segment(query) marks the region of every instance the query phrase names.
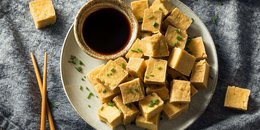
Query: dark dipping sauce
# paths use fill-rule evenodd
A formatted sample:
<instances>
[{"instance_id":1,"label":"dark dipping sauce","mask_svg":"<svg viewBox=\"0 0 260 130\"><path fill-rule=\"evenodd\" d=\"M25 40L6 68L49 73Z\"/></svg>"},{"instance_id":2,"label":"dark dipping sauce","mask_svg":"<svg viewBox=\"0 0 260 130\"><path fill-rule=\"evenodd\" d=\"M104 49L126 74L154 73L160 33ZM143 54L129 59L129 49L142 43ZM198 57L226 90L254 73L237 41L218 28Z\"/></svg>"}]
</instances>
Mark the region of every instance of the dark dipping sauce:
<instances>
[{"instance_id":1,"label":"dark dipping sauce","mask_svg":"<svg viewBox=\"0 0 260 130\"><path fill-rule=\"evenodd\" d=\"M99 53L102 54L108 55L116 53L124 49L128 42L131 36L131 31L130 24L126 16L121 12L115 9L111 8L105 8L96 11L89 15L86 19L83 26L83 35L85 42L90 48Z\"/></svg>"}]
</instances>

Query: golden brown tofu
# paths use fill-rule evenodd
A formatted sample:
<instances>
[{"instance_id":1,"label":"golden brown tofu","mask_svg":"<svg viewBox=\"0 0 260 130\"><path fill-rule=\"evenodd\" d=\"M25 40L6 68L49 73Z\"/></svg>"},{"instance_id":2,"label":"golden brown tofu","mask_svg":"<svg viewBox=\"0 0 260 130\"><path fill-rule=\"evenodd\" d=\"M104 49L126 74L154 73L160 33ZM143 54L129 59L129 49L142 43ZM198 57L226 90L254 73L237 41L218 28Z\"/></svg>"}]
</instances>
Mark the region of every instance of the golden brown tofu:
<instances>
[{"instance_id":1,"label":"golden brown tofu","mask_svg":"<svg viewBox=\"0 0 260 130\"><path fill-rule=\"evenodd\" d=\"M146 47L143 47L143 42L139 39L137 38L135 42L134 42L132 46L125 56L127 59L132 58L139 58L143 57L144 48Z\"/></svg>"},{"instance_id":2,"label":"golden brown tofu","mask_svg":"<svg viewBox=\"0 0 260 130\"><path fill-rule=\"evenodd\" d=\"M123 114L123 124L126 125L132 122L136 117L139 111L133 103L125 104L123 104L123 101L121 96L119 95L120 96L116 96L113 100L113 101L119 109Z\"/></svg>"},{"instance_id":3,"label":"golden brown tofu","mask_svg":"<svg viewBox=\"0 0 260 130\"><path fill-rule=\"evenodd\" d=\"M176 103L189 103L191 99L191 83L189 81L179 80L173 80L171 86L172 84L170 95L170 102L173 103L173 102Z\"/></svg>"},{"instance_id":4,"label":"golden brown tofu","mask_svg":"<svg viewBox=\"0 0 260 130\"><path fill-rule=\"evenodd\" d=\"M248 89L241 88L234 86L228 86L226 93L225 101L224 106L227 107L240 110L245 110L243 111L247 110L249 97L250 93L250 90Z\"/></svg>"},{"instance_id":5,"label":"golden brown tofu","mask_svg":"<svg viewBox=\"0 0 260 130\"><path fill-rule=\"evenodd\" d=\"M143 116L141 115L137 116L136 121L136 126L138 126L138 127L150 130L158 130L159 119L160 117L160 113L157 114L153 117L151 119L147 119Z\"/></svg>"},{"instance_id":6,"label":"golden brown tofu","mask_svg":"<svg viewBox=\"0 0 260 130\"><path fill-rule=\"evenodd\" d=\"M166 32L165 37L166 40L169 48L177 47L183 49L184 49L187 41L188 36L186 30L184 30L178 29L170 25L169 25Z\"/></svg>"},{"instance_id":7,"label":"golden brown tofu","mask_svg":"<svg viewBox=\"0 0 260 130\"><path fill-rule=\"evenodd\" d=\"M113 91L117 88L119 84L127 78L128 74L129 73L120 66L113 61L109 60L111 61L108 61L106 65L104 67L99 73L96 77L96 78L110 90Z\"/></svg>"},{"instance_id":8,"label":"golden brown tofu","mask_svg":"<svg viewBox=\"0 0 260 130\"><path fill-rule=\"evenodd\" d=\"M192 19L187 16L183 13L177 8L175 8L168 17L164 20L163 24L163 28L167 28L169 24L170 25L171 25L182 30L187 30L191 24L192 23Z\"/></svg>"},{"instance_id":9,"label":"golden brown tofu","mask_svg":"<svg viewBox=\"0 0 260 130\"><path fill-rule=\"evenodd\" d=\"M154 0L154 1L151 6L150 8L154 11L159 10L163 12L163 17L167 16L171 11L175 8L169 0Z\"/></svg>"},{"instance_id":10,"label":"golden brown tofu","mask_svg":"<svg viewBox=\"0 0 260 130\"><path fill-rule=\"evenodd\" d=\"M142 22L143 21L144 11L146 9L149 7L148 0L137 0L139 1L135 1L131 2L131 5L132 11L136 18L138 22Z\"/></svg>"},{"instance_id":11,"label":"golden brown tofu","mask_svg":"<svg viewBox=\"0 0 260 130\"><path fill-rule=\"evenodd\" d=\"M144 59L142 58L130 58L126 68L127 68L127 70L131 76L138 78L139 78L143 81L144 74L146 69L146 65Z\"/></svg>"},{"instance_id":12,"label":"golden brown tofu","mask_svg":"<svg viewBox=\"0 0 260 130\"><path fill-rule=\"evenodd\" d=\"M209 73L209 66L206 60L202 60L196 63L195 64L192 71L191 78L190 80L193 85L198 89L200 89L207 88Z\"/></svg>"},{"instance_id":13,"label":"golden brown tofu","mask_svg":"<svg viewBox=\"0 0 260 130\"><path fill-rule=\"evenodd\" d=\"M96 77L100 71L104 68L104 65L101 65L97 67L87 74L88 79L93 86L94 86L99 83Z\"/></svg>"},{"instance_id":14,"label":"golden brown tofu","mask_svg":"<svg viewBox=\"0 0 260 130\"><path fill-rule=\"evenodd\" d=\"M156 93L161 99L165 101L165 100L169 99L169 91L166 85L167 84L163 85L148 85L146 88L146 94Z\"/></svg>"},{"instance_id":15,"label":"golden brown tofu","mask_svg":"<svg viewBox=\"0 0 260 130\"><path fill-rule=\"evenodd\" d=\"M193 56L195 56L197 61L199 60L206 59L207 59L207 56L205 48L202 37L196 37L198 38L193 38L189 44L186 45L188 46L186 46Z\"/></svg>"},{"instance_id":16,"label":"golden brown tofu","mask_svg":"<svg viewBox=\"0 0 260 130\"><path fill-rule=\"evenodd\" d=\"M191 71L194 65L196 59L195 57L191 55L187 52L182 49L178 48L175 47L172 51L170 56L168 60L168 66L177 71L186 76L190 76Z\"/></svg>"},{"instance_id":17,"label":"golden brown tofu","mask_svg":"<svg viewBox=\"0 0 260 130\"><path fill-rule=\"evenodd\" d=\"M175 70L170 67L168 67L167 70L167 72L172 79L186 80L188 80L188 78L186 76Z\"/></svg>"},{"instance_id":18,"label":"golden brown tofu","mask_svg":"<svg viewBox=\"0 0 260 130\"><path fill-rule=\"evenodd\" d=\"M121 111L117 108L113 102L108 102L110 103L104 103L98 111L98 116L100 120L104 122L108 125L113 129L114 129L119 125L122 123L122 115Z\"/></svg>"},{"instance_id":19,"label":"golden brown tofu","mask_svg":"<svg viewBox=\"0 0 260 130\"><path fill-rule=\"evenodd\" d=\"M126 104L138 101L143 99L145 94L144 91L144 86L139 78L135 78L137 79L120 84L119 87L120 88L123 101L124 104Z\"/></svg>"},{"instance_id":20,"label":"golden brown tofu","mask_svg":"<svg viewBox=\"0 0 260 130\"><path fill-rule=\"evenodd\" d=\"M146 70L144 79L144 83L147 84L153 84L164 85L166 81L166 76L167 62L166 60L150 58L148 61L147 69Z\"/></svg>"},{"instance_id":21,"label":"golden brown tofu","mask_svg":"<svg viewBox=\"0 0 260 130\"><path fill-rule=\"evenodd\" d=\"M33 18L34 22L35 25L37 29L39 29L51 24L54 24L56 21L56 16L54 7L51 0L34 0L29 3L30 12Z\"/></svg>"},{"instance_id":22,"label":"golden brown tofu","mask_svg":"<svg viewBox=\"0 0 260 130\"><path fill-rule=\"evenodd\" d=\"M118 93L114 93L116 92L111 91L105 87L105 86L100 83L96 84L96 86L95 84L94 89L98 95L99 98L102 103L104 103L108 102L114 98Z\"/></svg>"},{"instance_id":23,"label":"golden brown tofu","mask_svg":"<svg viewBox=\"0 0 260 130\"><path fill-rule=\"evenodd\" d=\"M191 97L198 93L198 91L192 84L191 87Z\"/></svg>"},{"instance_id":24,"label":"golden brown tofu","mask_svg":"<svg viewBox=\"0 0 260 130\"><path fill-rule=\"evenodd\" d=\"M165 57L169 56L169 53L167 43L164 36L160 33L156 33L158 34L155 34L149 37L147 37L143 39L142 38L143 42L143 43L146 48L144 52L145 57L146 56L159 58L160 57Z\"/></svg>"},{"instance_id":25,"label":"golden brown tofu","mask_svg":"<svg viewBox=\"0 0 260 130\"><path fill-rule=\"evenodd\" d=\"M161 112L163 108L164 101L155 93L153 93L147 96L143 99L139 101L139 107L142 113L142 115L146 118L144 119L149 119L153 117L157 114Z\"/></svg>"},{"instance_id":26,"label":"golden brown tofu","mask_svg":"<svg viewBox=\"0 0 260 130\"><path fill-rule=\"evenodd\" d=\"M188 110L189 104L187 103L174 103L166 102L163 108L164 115L165 114L168 118L169 119L173 119L177 117Z\"/></svg>"},{"instance_id":27,"label":"golden brown tofu","mask_svg":"<svg viewBox=\"0 0 260 130\"><path fill-rule=\"evenodd\" d=\"M126 70L127 61L122 57L120 57L116 59L113 61L124 69Z\"/></svg>"},{"instance_id":28,"label":"golden brown tofu","mask_svg":"<svg viewBox=\"0 0 260 130\"><path fill-rule=\"evenodd\" d=\"M153 9L145 9L144 14L144 16L142 26L142 31L148 31L153 33L157 33L160 32L161 25L162 19L162 11L159 10L155 11L151 10Z\"/></svg>"}]
</instances>

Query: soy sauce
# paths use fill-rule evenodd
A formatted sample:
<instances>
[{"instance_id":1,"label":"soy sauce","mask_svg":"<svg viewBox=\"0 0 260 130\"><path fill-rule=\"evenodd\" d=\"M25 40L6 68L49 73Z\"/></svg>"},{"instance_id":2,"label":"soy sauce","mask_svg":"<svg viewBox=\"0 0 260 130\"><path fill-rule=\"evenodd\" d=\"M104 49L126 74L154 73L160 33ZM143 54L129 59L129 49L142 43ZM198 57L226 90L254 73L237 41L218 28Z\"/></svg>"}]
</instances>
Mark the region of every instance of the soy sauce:
<instances>
[{"instance_id":1,"label":"soy sauce","mask_svg":"<svg viewBox=\"0 0 260 130\"><path fill-rule=\"evenodd\" d=\"M96 11L89 15L86 19L83 25L83 35L85 42L91 48L95 51L102 54L108 55L119 52L121 50L126 46L131 36L131 30L129 21L125 15L121 12L115 9L111 8L105 8Z\"/></svg>"}]
</instances>

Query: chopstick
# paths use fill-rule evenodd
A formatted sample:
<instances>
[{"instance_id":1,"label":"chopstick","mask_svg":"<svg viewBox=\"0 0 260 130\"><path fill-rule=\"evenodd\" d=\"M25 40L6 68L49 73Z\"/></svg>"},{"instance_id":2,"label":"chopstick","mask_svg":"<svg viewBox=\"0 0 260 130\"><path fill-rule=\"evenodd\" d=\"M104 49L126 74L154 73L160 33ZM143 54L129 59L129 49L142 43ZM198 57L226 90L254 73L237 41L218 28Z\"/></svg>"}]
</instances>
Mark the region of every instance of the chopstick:
<instances>
[{"instance_id":1,"label":"chopstick","mask_svg":"<svg viewBox=\"0 0 260 130\"><path fill-rule=\"evenodd\" d=\"M41 106L42 104L41 111L41 125L40 129L43 130L45 130L45 126L46 114L46 88L47 72L47 54L45 51L44 59L44 63L43 78L43 88L42 95L42 99Z\"/></svg>"},{"instance_id":2,"label":"chopstick","mask_svg":"<svg viewBox=\"0 0 260 130\"><path fill-rule=\"evenodd\" d=\"M31 57L34 69L36 76L36 77L38 84L41 94L42 96L43 94L43 85L42 81L38 68L35 57L33 53L31 53ZM50 130L55 130L54 122L52 116L50 108L48 102L48 101L46 97L46 101L47 115L50 127Z\"/></svg>"}]
</instances>

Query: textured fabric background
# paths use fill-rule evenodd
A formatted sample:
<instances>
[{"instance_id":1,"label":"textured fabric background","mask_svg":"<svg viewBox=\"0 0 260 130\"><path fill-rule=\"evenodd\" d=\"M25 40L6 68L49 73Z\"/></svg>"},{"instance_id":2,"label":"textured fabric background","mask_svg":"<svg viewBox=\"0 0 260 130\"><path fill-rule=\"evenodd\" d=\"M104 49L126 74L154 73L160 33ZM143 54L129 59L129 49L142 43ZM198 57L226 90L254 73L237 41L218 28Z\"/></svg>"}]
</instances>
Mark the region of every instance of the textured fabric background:
<instances>
[{"instance_id":1,"label":"textured fabric background","mask_svg":"<svg viewBox=\"0 0 260 130\"><path fill-rule=\"evenodd\" d=\"M41 30L35 29L29 10L28 5L29 0L0 0L0 129L39 129L40 105L41 98L29 54L31 52L35 52L36 58L41 59L38 66L43 66L43 60L44 51L48 51L49 55L48 78L48 96L52 105L52 111L57 129L67 129L71 130L78 129L92 129L89 125L82 120L73 109L68 101L62 88L59 70L59 64L61 47L66 34L69 29L78 10L84 4L86 0L53 0L57 15L57 20L56 24ZM220 2L211 0L183 0L183 2L193 9L206 25L211 33L215 42L218 54L219 66L219 81L213 98L205 113L188 129L260 129L260 32L260 0L224 0ZM249 105L249 110L245 112L231 110L223 107L225 94L227 85L237 85L251 90ZM212 18L218 18L212 21Z\"/></svg>"}]
</instances>

